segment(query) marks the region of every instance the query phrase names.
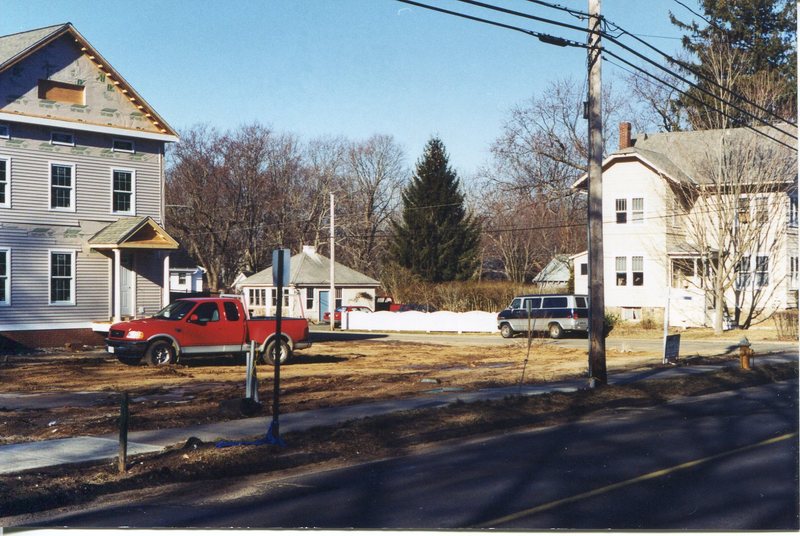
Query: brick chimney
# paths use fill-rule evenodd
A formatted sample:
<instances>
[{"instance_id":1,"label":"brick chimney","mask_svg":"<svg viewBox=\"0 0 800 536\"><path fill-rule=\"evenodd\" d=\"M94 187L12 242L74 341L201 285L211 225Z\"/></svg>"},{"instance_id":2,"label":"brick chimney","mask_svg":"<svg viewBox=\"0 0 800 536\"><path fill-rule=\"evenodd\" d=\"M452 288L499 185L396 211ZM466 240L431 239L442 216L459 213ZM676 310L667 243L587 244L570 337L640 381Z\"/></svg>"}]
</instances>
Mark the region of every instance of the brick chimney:
<instances>
[{"instance_id":1,"label":"brick chimney","mask_svg":"<svg viewBox=\"0 0 800 536\"><path fill-rule=\"evenodd\" d=\"M631 122L621 122L619 125L619 149L622 150L628 148L632 146L631 133Z\"/></svg>"}]
</instances>

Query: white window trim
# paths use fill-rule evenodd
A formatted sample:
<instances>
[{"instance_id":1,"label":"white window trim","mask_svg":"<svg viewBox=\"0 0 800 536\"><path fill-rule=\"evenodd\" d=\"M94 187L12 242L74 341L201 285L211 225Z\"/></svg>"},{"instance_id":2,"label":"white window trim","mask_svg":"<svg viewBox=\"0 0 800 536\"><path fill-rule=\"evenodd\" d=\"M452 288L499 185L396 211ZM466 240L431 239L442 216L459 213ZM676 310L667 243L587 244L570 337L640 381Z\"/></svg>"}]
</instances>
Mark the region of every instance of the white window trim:
<instances>
[{"instance_id":1,"label":"white window trim","mask_svg":"<svg viewBox=\"0 0 800 536\"><path fill-rule=\"evenodd\" d=\"M74 133L67 132L63 131L51 131L50 145L65 146L75 147L75 137ZM57 141L52 138L56 134L70 136L72 140L71 142L67 142Z\"/></svg>"},{"instance_id":2,"label":"white window trim","mask_svg":"<svg viewBox=\"0 0 800 536\"><path fill-rule=\"evenodd\" d=\"M800 256L794 255L789 257L789 267L788 274L789 284L788 286L790 290L797 290L800 285Z\"/></svg>"},{"instance_id":3,"label":"white window trim","mask_svg":"<svg viewBox=\"0 0 800 536\"><path fill-rule=\"evenodd\" d=\"M12 268L12 254L10 248L0 248L0 252L5 253L6 257L6 270L7 270L5 286L5 291L6 301L0 301L0 307L7 307L11 306L11 290Z\"/></svg>"},{"instance_id":4,"label":"white window trim","mask_svg":"<svg viewBox=\"0 0 800 536\"><path fill-rule=\"evenodd\" d=\"M132 140L121 138L112 138L112 146L111 148L112 152L118 152L131 154L135 154L136 150L136 145L134 140ZM123 149L119 148L116 148L115 145L118 142L131 143L132 149L130 150Z\"/></svg>"},{"instance_id":5,"label":"white window trim","mask_svg":"<svg viewBox=\"0 0 800 536\"><path fill-rule=\"evenodd\" d=\"M72 306L76 305L76 278L77 280L76 266L77 250L71 249L48 249L48 305L53 306ZM71 268L72 276L70 279L70 301L60 301L54 302L51 300L52 294L52 256L54 253L61 254L70 254L71 258Z\"/></svg>"},{"instance_id":6,"label":"white window trim","mask_svg":"<svg viewBox=\"0 0 800 536\"><path fill-rule=\"evenodd\" d=\"M56 161L49 161L47 170L48 174L48 210L55 212L76 212L76 205L77 173L76 164ZM72 183L70 195L70 207L68 208L52 206L52 190L53 186L52 181L52 166L54 165L69 167L72 169L71 178L72 176Z\"/></svg>"},{"instance_id":7,"label":"white window trim","mask_svg":"<svg viewBox=\"0 0 800 536\"><path fill-rule=\"evenodd\" d=\"M10 139L11 137L11 128L9 124L5 123L0 123L0 128L5 128L6 132L4 135L1 130L0 132L0 139Z\"/></svg>"},{"instance_id":8,"label":"white window trim","mask_svg":"<svg viewBox=\"0 0 800 536\"><path fill-rule=\"evenodd\" d=\"M4 161L6 164L6 199L5 203L0 203L0 208L12 208L11 199L11 188L12 182L11 178L12 174L12 163L11 158L0 155L0 161Z\"/></svg>"},{"instance_id":9,"label":"white window trim","mask_svg":"<svg viewBox=\"0 0 800 536\"><path fill-rule=\"evenodd\" d=\"M789 208L787 220L788 222L788 226L794 228L798 227L798 196L789 194Z\"/></svg>"},{"instance_id":10,"label":"white window trim","mask_svg":"<svg viewBox=\"0 0 800 536\"><path fill-rule=\"evenodd\" d=\"M136 215L136 171L132 169L120 168L112 168L110 171L110 189L111 193L110 200L110 210L111 214L120 215ZM131 175L131 211L114 211L114 196L115 192L114 187L114 173L118 171L132 174Z\"/></svg>"},{"instance_id":11,"label":"white window trim","mask_svg":"<svg viewBox=\"0 0 800 536\"><path fill-rule=\"evenodd\" d=\"M760 253L755 255L751 256L752 269L751 271L754 288L760 289L769 288L771 285L771 270L772 260L770 255L765 253L763 254ZM758 270L758 258L767 258L767 268L766 272ZM759 284L759 279L758 274L766 274L766 284Z\"/></svg>"},{"instance_id":12,"label":"white window trim","mask_svg":"<svg viewBox=\"0 0 800 536\"><path fill-rule=\"evenodd\" d=\"M646 206L645 195L632 195L629 199L629 223L633 225L643 225L645 222ZM634 220L634 215L633 200L636 199L642 199L641 220Z\"/></svg>"}]
</instances>

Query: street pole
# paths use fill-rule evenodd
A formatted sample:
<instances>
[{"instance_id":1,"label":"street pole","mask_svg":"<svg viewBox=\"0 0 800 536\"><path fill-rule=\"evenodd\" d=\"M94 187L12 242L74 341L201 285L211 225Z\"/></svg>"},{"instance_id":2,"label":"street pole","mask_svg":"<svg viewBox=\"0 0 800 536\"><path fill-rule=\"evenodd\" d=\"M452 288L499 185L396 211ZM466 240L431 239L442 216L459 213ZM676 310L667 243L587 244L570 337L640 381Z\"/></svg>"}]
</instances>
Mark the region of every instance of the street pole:
<instances>
[{"instance_id":1,"label":"street pole","mask_svg":"<svg viewBox=\"0 0 800 536\"><path fill-rule=\"evenodd\" d=\"M589 377L591 386L607 384L607 375L605 351L604 304L603 232L602 195L602 165L603 149L601 95L601 53L600 42L601 20L600 12L601 0L589 0L589 38L588 61L589 74L588 95L589 162L588 177L589 186L588 213L588 254L590 310L589 315Z\"/></svg>"},{"instance_id":2,"label":"street pole","mask_svg":"<svg viewBox=\"0 0 800 536\"><path fill-rule=\"evenodd\" d=\"M330 331L334 331L335 317L335 273L334 264L335 260L334 225L334 195L331 191L330 196L330 235L329 239L330 249L330 260L329 277L330 281L329 294L329 309Z\"/></svg>"}]
</instances>

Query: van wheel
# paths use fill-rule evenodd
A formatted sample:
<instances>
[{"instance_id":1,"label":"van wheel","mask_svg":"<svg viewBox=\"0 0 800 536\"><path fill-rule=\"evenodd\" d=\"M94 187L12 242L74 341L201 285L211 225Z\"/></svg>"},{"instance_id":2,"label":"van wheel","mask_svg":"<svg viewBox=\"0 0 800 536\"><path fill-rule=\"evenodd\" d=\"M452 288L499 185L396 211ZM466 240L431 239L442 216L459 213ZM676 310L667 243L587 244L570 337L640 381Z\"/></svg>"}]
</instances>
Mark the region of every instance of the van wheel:
<instances>
[{"instance_id":1,"label":"van wheel","mask_svg":"<svg viewBox=\"0 0 800 536\"><path fill-rule=\"evenodd\" d=\"M514 330L513 330L509 324L505 323L501 325L500 330L501 336L504 338L513 338L515 334Z\"/></svg>"},{"instance_id":2,"label":"van wheel","mask_svg":"<svg viewBox=\"0 0 800 536\"><path fill-rule=\"evenodd\" d=\"M170 364L174 364L176 361L176 356L175 351L171 343L163 340L159 340L152 343L148 348L145 355L146 362L152 366L158 366Z\"/></svg>"},{"instance_id":3,"label":"van wheel","mask_svg":"<svg viewBox=\"0 0 800 536\"><path fill-rule=\"evenodd\" d=\"M286 341L282 339L279 350L279 357L281 366L291 359L292 355L291 349ZM275 363L273 354L275 350L275 340L273 340L266 347L265 355L259 360L263 364L265 359L267 363L274 365Z\"/></svg>"},{"instance_id":4,"label":"van wheel","mask_svg":"<svg viewBox=\"0 0 800 536\"><path fill-rule=\"evenodd\" d=\"M562 338L564 332L562 327L558 323L554 323L549 326L549 334L552 339L558 339Z\"/></svg>"}]
</instances>

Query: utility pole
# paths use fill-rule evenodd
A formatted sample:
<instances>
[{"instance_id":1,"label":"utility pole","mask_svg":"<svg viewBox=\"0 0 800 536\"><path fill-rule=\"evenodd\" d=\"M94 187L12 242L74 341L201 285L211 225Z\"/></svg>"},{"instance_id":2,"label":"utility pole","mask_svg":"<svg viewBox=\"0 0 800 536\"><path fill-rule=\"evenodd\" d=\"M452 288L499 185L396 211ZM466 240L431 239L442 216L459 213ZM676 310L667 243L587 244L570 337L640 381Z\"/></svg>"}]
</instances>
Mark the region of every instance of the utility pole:
<instances>
[{"instance_id":1,"label":"utility pole","mask_svg":"<svg viewBox=\"0 0 800 536\"><path fill-rule=\"evenodd\" d=\"M335 318L334 320L336 296L335 291L335 275L334 264L335 260L334 223L334 193L330 192L330 234L329 238L330 256L330 260L329 277L330 281L329 294L329 309L330 331L334 331Z\"/></svg>"},{"instance_id":2,"label":"utility pole","mask_svg":"<svg viewBox=\"0 0 800 536\"><path fill-rule=\"evenodd\" d=\"M601 17L600 12L601 0L589 0L589 32L588 66L589 72L588 95L589 162L588 179L589 184L588 215L588 246L589 290L590 307L589 316L589 377L591 386L607 384L607 375L605 349L604 306L604 269L603 265L602 162L603 153L601 92L601 49L600 45Z\"/></svg>"}]
</instances>

